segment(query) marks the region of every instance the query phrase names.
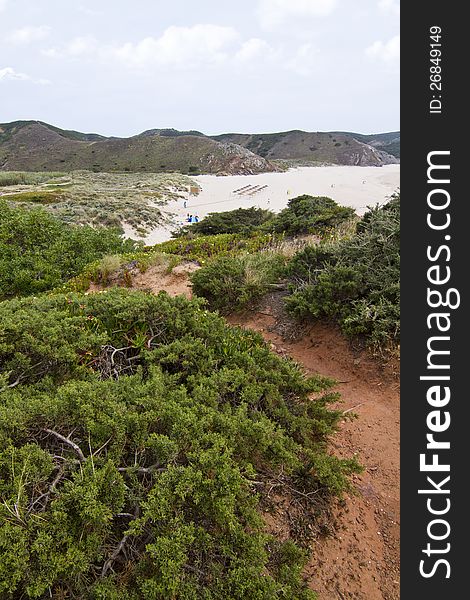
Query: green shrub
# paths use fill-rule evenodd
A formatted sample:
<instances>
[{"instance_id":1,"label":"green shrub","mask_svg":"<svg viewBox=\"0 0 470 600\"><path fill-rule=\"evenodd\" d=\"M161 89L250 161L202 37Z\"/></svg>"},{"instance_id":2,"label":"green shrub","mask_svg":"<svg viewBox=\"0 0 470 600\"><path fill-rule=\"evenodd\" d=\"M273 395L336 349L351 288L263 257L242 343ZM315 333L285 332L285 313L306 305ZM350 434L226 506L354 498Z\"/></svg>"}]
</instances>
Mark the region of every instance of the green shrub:
<instances>
[{"instance_id":1,"label":"green shrub","mask_svg":"<svg viewBox=\"0 0 470 600\"><path fill-rule=\"evenodd\" d=\"M84 295L53 295L0 302L0 598L7 600L69 597L84 599L208 599L313 600L301 576L304 554L290 541L283 543L266 534L258 509L259 494L279 480L278 492L292 490L301 476L304 496L318 498L342 492L356 464L327 455L326 443L341 413L327 408L338 396L331 391L332 382L319 377L305 378L296 364L273 355L258 334L227 326L221 318L205 310L199 301L115 289L107 293Z\"/></svg>"},{"instance_id":2,"label":"green shrub","mask_svg":"<svg viewBox=\"0 0 470 600\"><path fill-rule=\"evenodd\" d=\"M347 240L313 247L308 247L296 255L289 265L292 295L287 298L287 309L298 317L329 318L339 322L344 332L350 335L364 335L374 347L383 348L398 343L400 327L400 196L394 196L386 205L369 210L357 226L356 234Z\"/></svg>"},{"instance_id":3,"label":"green shrub","mask_svg":"<svg viewBox=\"0 0 470 600\"><path fill-rule=\"evenodd\" d=\"M243 252L255 252L269 246L273 240L273 236L269 234L256 233L249 236L245 236L241 234L223 234L203 236L191 238L183 237L158 244L153 247L154 251L180 255L189 260L193 260L204 262L205 260L219 256L226 256L239 254Z\"/></svg>"},{"instance_id":4,"label":"green shrub","mask_svg":"<svg viewBox=\"0 0 470 600\"><path fill-rule=\"evenodd\" d=\"M259 226L272 219L275 215L271 211L258 208L252 207L247 209L240 208L230 211L208 214L205 218L198 222L187 226L181 229L178 233L178 237L189 234L204 235L231 234L242 234L247 235L257 230Z\"/></svg>"},{"instance_id":5,"label":"green shrub","mask_svg":"<svg viewBox=\"0 0 470 600\"><path fill-rule=\"evenodd\" d=\"M323 235L331 229L346 221L350 220L355 214L353 208L339 206L335 201L327 197L314 197L307 195L303 195L289 200L288 206L278 214L273 223L274 231L291 236L312 233Z\"/></svg>"},{"instance_id":6,"label":"green shrub","mask_svg":"<svg viewBox=\"0 0 470 600\"><path fill-rule=\"evenodd\" d=\"M233 257L219 257L210 262L191 276L192 288L195 295L206 299L210 308L225 313L230 313L247 307L253 304L269 291L269 286L279 280L285 270L285 259L282 255L271 253L258 253L251 255L244 255Z\"/></svg>"},{"instance_id":7,"label":"green shrub","mask_svg":"<svg viewBox=\"0 0 470 600\"><path fill-rule=\"evenodd\" d=\"M0 300L18 295L22 296L39 293L53 288L78 274L89 263L106 254L129 251L135 247L135 243L129 240L124 242L117 231L102 228L96 229L87 226L81 227L66 225L42 209L36 208L30 210L9 207L5 202L0 202Z\"/></svg>"}]
</instances>

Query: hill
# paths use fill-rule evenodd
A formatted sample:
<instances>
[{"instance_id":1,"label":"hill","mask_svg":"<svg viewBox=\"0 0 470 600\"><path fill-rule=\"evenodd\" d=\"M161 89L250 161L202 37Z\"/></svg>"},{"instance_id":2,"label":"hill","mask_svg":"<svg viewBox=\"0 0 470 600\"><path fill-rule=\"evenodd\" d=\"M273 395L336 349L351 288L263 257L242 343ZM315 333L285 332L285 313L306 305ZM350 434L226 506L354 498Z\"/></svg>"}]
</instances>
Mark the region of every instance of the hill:
<instances>
[{"instance_id":1,"label":"hill","mask_svg":"<svg viewBox=\"0 0 470 600\"><path fill-rule=\"evenodd\" d=\"M378 166L399 162L396 157L385 151L389 134L381 134L374 136L337 132L307 132L297 130L285 132L264 134L239 134L233 133L217 135L212 138L218 141L236 143L246 148L268 160L306 160L318 163L365 166ZM398 135L398 149L399 147L399 133L394 135L394 141ZM386 136L383 140L381 136Z\"/></svg>"},{"instance_id":2,"label":"hill","mask_svg":"<svg viewBox=\"0 0 470 600\"><path fill-rule=\"evenodd\" d=\"M262 134L246 134L230 133L213 136L207 136L197 130L181 131L172 128L150 129L130 138L105 137L95 133L83 133L71 130L64 130L40 121L17 121L0 125L0 170L65 171L84 169L99 172L179 172L189 174L254 174L279 170L281 166L271 161L304 162L311 164L330 164L364 166L380 166L399 162L400 150L400 133L396 132L368 135L344 132L306 132L298 130L285 132Z\"/></svg>"},{"instance_id":3,"label":"hill","mask_svg":"<svg viewBox=\"0 0 470 600\"><path fill-rule=\"evenodd\" d=\"M45 123L36 121L19 121L14 123L0 124L0 170L56 171L67 171L83 169L101 172L167 172L225 174L254 174L262 172L276 171L277 167L247 149L232 143L223 143L204 136L182 134L172 136L149 132L129 138L106 138L93 134L81 134L77 132L62 130Z\"/></svg>"},{"instance_id":4,"label":"hill","mask_svg":"<svg viewBox=\"0 0 470 600\"><path fill-rule=\"evenodd\" d=\"M359 141L367 144L394 156L399 159L400 157L400 132L392 132L366 135L357 133L353 133L337 132L337 133L351 136Z\"/></svg>"},{"instance_id":5,"label":"hill","mask_svg":"<svg viewBox=\"0 0 470 600\"><path fill-rule=\"evenodd\" d=\"M59 128L41 121L35 121L31 120L29 121L17 121L0 125L0 144L7 141L20 129L26 126L42 125L52 131L57 133L63 137L71 140L80 141L94 141L105 140L107 137L94 133L84 133L72 130L63 130Z\"/></svg>"}]
</instances>

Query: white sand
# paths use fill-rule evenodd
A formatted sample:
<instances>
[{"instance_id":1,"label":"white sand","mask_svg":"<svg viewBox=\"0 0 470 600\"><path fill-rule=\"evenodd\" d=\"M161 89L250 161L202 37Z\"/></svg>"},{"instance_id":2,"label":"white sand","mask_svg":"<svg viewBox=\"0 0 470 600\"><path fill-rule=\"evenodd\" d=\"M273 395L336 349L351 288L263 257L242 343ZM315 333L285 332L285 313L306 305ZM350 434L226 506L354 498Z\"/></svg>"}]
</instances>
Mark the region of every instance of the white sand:
<instances>
[{"instance_id":1,"label":"white sand","mask_svg":"<svg viewBox=\"0 0 470 600\"><path fill-rule=\"evenodd\" d=\"M167 214L169 223L152 231L143 241L149 245L171 239L171 232L184 222L187 214L198 215L200 220L210 212L222 212L238 208L261 207L277 212L283 209L291 198L304 194L316 196L329 196L341 205L353 207L358 214L363 214L368 207L384 201L399 188L400 172L400 165L389 165L381 167L361 167L347 166L307 167L292 169L283 173L270 173L248 176L227 176L221 177L206 175L192 178L203 188L198 196L187 196L185 209L183 199L169 202L163 210ZM252 195L235 193L235 190L248 186L268 186ZM126 228L126 235L133 235L130 229Z\"/></svg>"}]
</instances>

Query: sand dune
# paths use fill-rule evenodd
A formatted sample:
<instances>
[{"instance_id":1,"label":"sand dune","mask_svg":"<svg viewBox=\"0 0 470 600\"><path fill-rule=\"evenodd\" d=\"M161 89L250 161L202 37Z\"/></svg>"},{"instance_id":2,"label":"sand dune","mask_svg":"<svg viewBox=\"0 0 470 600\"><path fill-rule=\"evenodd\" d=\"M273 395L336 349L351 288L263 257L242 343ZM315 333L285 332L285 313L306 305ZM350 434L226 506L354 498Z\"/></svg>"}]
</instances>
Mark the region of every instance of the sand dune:
<instances>
[{"instance_id":1,"label":"sand dune","mask_svg":"<svg viewBox=\"0 0 470 600\"><path fill-rule=\"evenodd\" d=\"M382 202L399 188L400 165L389 165L381 167L363 167L345 166L307 167L292 169L286 172L244 176L227 176L221 177L206 175L193 178L202 189L197 196L188 193L184 199L170 201L164 209L169 223L153 230L144 240L147 244L154 244L171 238L171 232L185 221L187 214L198 215L200 220L210 212L220 212L240 208L248 208L253 206L270 209L277 212L283 209L290 199L302 194L331 197L340 204L353 207L358 214L363 214L369 206ZM128 229L125 234L132 235L132 231Z\"/></svg>"}]
</instances>

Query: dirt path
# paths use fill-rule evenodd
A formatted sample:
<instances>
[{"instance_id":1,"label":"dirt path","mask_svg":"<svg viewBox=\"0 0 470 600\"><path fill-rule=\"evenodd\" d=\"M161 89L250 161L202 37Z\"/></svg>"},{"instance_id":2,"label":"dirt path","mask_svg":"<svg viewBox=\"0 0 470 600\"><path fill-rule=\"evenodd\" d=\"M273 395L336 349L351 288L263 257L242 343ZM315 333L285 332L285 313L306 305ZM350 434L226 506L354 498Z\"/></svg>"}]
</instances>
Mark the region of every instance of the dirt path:
<instances>
[{"instance_id":1,"label":"dirt path","mask_svg":"<svg viewBox=\"0 0 470 600\"><path fill-rule=\"evenodd\" d=\"M342 421L339 433L332 439L332 451L340 456L349 457L355 454L365 468L362 474L354 477L355 494L349 494L335 509L335 533L318 544L306 570L311 588L318 592L320 600L397 600L399 596L399 398L398 379L391 373L387 373L364 352L354 351L341 333L332 327L321 324L314 325L299 341L287 342L271 330L276 320L270 315L257 313L252 315L231 318L230 323L260 331L278 353L291 356L310 373L317 373L336 378L343 402L339 407L345 410L353 407L358 419Z\"/></svg>"}]
</instances>

